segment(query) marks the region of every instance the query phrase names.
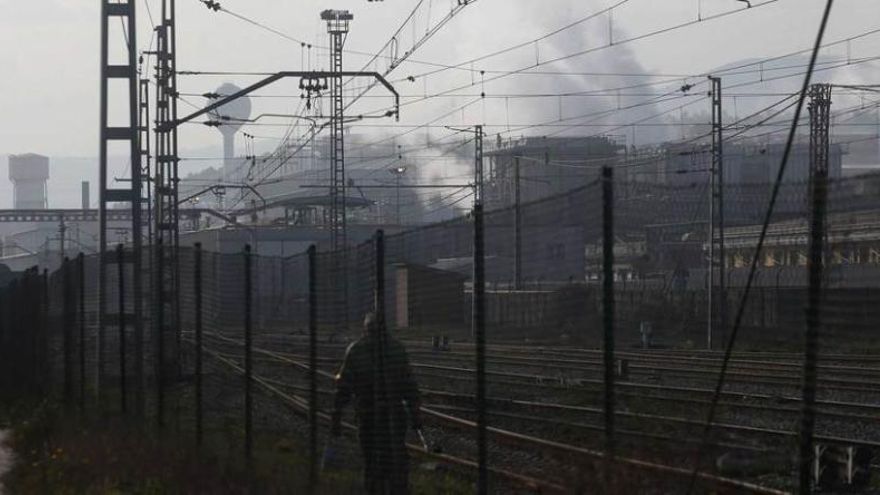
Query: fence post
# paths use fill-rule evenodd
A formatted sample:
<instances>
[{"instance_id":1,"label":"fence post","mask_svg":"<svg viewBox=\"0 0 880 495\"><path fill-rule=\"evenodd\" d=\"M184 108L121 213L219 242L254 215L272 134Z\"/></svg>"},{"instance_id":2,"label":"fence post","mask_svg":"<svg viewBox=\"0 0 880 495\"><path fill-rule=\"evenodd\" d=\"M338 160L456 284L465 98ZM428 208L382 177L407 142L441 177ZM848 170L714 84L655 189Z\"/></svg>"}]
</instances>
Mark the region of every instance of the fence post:
<instances>
[{"instance_id":1,"label":"fence post","mask_svg":"<svg viewBox=\"0 0 880 495\"><path fill-rule=\"evenodd\" d=\"M244 360L245 375L244 379L245 393L245 457L249 467L252 457L252 336L252 265L251 245L246 245L244 249L244 340L245 353Z\"/></svg>"},{"instance_id":2,"label":"fence post","mask_svg":"<svg viewBox=\"0 0 880 495\"><path fill-rule=\"evenodd\" d=\"M384 232L378 229L375 234L375 281L375 308L377 321L384 330L385 320L385 281L384 262L385 258L384 253Z\"/></svg>"},{"instance_id":3,"label":"fence post","mask_svg":"<svg viewBox=\"0 0 880 495\"><path fill-rule=\"evenodd\" d=\"M118 292L118 310L119 350L119 364L120 406L121 412L126 414L127 408L126 371L126 350L125 327L126 323L125 314L125 293L124 270L124 247L121 243L116 246L116 252Z\"/></svg>"},{"instance_id":4,"label":"fence post","mask_svg":"<svg viewBox=\"0 0 880 495\"><path fill-rule=\"evenodd\" d=\"M478 454L478 479L477 494L482 495L488 494L488 460L487 437L485 346L485 298L483 206L481 202L475 202L473 210L474 230L474 246L473 305L473 330L475 343L476 363L477 446Z\"/></svg>"},{"instance_id":5,"label":"fence post","mask_svg":"<svg viewBox=\"0 0 880 495\"><path fill-rule=\"evenodd\" d=\"M42 386L43 395L47 397L51 390L50 379L49 350L49 310L50 298L49 294L48 269L44 268L40 277L40 294L39 296L41 312L39 316L40 330L38 345L39 369Z\"/></svg>"},{"instance_id":6,"label":"fence post","mask_svg":"<svg viewBox=\"0 0 880 495\"><path fill-rule=\"evenodd\" d=\"M611 481L610 472L615 451L614 424L615 401L614 380L614 346L615 306L614 283L614 250L613 170L609 165L602 168L603 212L603 323L604 330L603 341L604 388L604 419L606 462L605 477L606 489L612 488L607 484Z\"/></svg>"},{"instance_id":7,"label":"fence post","mask_svg":"<svg viewBox=\"0 0 880 495\"><path fill-rule=\"evenodd\" d=\"M164 310L165 298L164 285L165 281L163 277L165 260L163 240L157 238L155 248L154 300L152 304L154 333L156 341L156 350L155 367L157 403L156 421L158 430L163 429L165 420L164 416L165 394L164 388L165 384L165 321Z\"/></svg>"},{"instance_id":8,"label":"fence post","mask_svg":"<svg viewBox=\"0 0 880 495\"><path fill-rule=\"evenodd\" d=\"M202 247L201 243L195 243L194 248L194 295L195 313L194 317L195 333L195 404L196 442L197 446L201 447L203 438L203 379L202 372L203 374L202 323Z\"/></svg>"},{"instance_id":9,"label":"fence post","mask_svg":"<svg viewBox=\"0 0 880 495\"><path fill-rule=\"evenodd\" d=\"M385 315L385 272L384 267L385 254L384 233L381 229L376 231L374 238L374 271L375 275L374 298L375 321L378 331L377 349L375 355L377 372L374 377L379 383L374 383L375 397L383 404L388 403L388 383L386 370L387 330ZM400 465L401 452L392 442L390 437L380 438L382 445L375 447L391 453L392 465ZM375 415L375 421L384 421L387 431L393 431L393 419L390 414L386 412L383 417ZM378 427L373 431L382 431L382 427Z\"/></svg>"},{"instance_id":10,"label":"fence post","mask_svg":"<svg viewBox=\"0 0 880 495\"><path fill-rule=\"evenodd\" d=\"M64 362L63 369L64 403L66 408L69 408L72 403L73 392L72 347L73 315L72 287L70 270L70 259L65 256L62 266L63 288L63 358Z\"/></svg>"},{"instance_id":11,"label":"fence post","mask_svg":"<svg viewBox=\"0 0 880 495\"><path fill-rule=\"evenodd\" d=\"M86 380L86 359L85 336L86 319L85 310L85 268L84 253L79 253L77 260L78 310L77 309L78 317L79 342L78 346L79 356L79 407L81 414L85 414Z\"/></svg>"},{"instance_id":12,"label":"fence post","mask_svg":"<svg viewBox=\"0 0 880 495\"><path fill-rule=\"evenodd\" d=\"M308 249L308 307L309 341L309 456L309 480L312 493L316 492L318 483L318 418L317 414L318 402L317 377L317 254L315 245L311 245Z\"/></svg>"}]
</instances>

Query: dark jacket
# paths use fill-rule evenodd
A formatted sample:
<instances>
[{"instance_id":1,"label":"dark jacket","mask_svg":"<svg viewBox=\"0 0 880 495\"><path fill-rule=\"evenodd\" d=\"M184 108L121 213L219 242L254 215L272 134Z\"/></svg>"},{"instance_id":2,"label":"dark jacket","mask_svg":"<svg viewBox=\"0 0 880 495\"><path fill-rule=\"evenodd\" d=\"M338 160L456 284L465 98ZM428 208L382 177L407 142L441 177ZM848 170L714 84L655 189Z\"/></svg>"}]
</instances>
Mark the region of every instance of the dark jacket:
<instances>
[{"instance_id":1,"label":"dark jacket","mask_svg":"<svg viewBox=\"0 0 880 495\"><path fill-rule=\"evenodd\" d=\"M335 402L335 411L339 412L354 398L358 418L362 422L365 415L372 413L389 413L396 418L401 413L409 412L411 420L418 426L418 410L420 403L420 397L405 348L399 341L386 334L377 333L363 337L348 347L342 366L336 376L337 391ZM404 410L404 400L408 410Z\"/></svg>"}]
</instances>

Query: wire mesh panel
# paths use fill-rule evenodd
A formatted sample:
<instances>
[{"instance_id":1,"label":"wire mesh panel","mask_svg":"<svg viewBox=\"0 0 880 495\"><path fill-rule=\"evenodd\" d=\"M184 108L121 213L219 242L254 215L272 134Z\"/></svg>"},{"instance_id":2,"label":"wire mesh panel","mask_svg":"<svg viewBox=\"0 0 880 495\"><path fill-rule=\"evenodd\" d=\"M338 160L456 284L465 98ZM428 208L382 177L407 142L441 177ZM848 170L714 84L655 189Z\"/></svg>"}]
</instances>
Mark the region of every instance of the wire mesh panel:
<instances>
[{"instance_id":1,"label":"wire mesh panel","mask_svg":"<svg viewBox=\"0 0 880 495\"><path fill-rule=\"evenodd\" d=\"M203 256L202 271L203 336L202 401L201 408L205 447L217 453L220 457L233 464L240 464L245 457L245 378L245 326L246 310L245 253L225 254L205 252Z\"/></svg>"},{"instance_id":2,"label":"wire mesh panel","mask_svg":"<svg viewBox=\"0 0 880 495\"><path fill-rule=\"evenodd\" d=\"M283 258L243 251L223 254L181 247L176 288L181 323L144 336L146 422L163 417L162 430L200 446L226 464L280 472L263 491L300 492L322 478L356 493L366 486L398 486L442 462L468 483L474 482L480 456L479 422L485 420L489 483L500 494L530 486L573 492L608 483L618 492L686 492L693 478L697 491L750 489L758 482L778 491L791 489L795 445L803 425L804 347L810 304L810 237L821 247L818 321L813 438L816 485L843 490L866 486L879 438L873 422L880 393L871 332L880 317L874 308L880 284L873 214L865 211L863 180L829 178L821 234L815 235L814 182L783 180L773 212L767 216L771 187L746 183L728 185L712 196L710 170L698 170L668 183L644 183L619 170L562 194L384 236L380 231L371 239L338 252L306 252ZM0 298L0 367L4 394L31 389L92 407L99 392L104 413L136 410L138 340L134 338L132 274L125 264L108 263L107 326L99 354L97 328L97 257L80 257L47 276L29 271L3 289ZM145 328L154 323L158 291L147 291ZM485 330L485 354L477 353L479 329ZM485 372L486 388L478 395L478 371ZM481 260L484 285L474 275ZM484 325L477 325L481 299ZM707 160L702 149L691 159Z\"/></svg>"},{"instance_id":3,"label":"wire mesh panel","mask_svg":"<svg viewBox=\"0 0 880 495\"><path fill-rule=\"evenodd\" d=\"M31 268L9 283L2 295L2 350L3 363L2 392L11 398L18 396L38 397L51 391L49 353L52 328L47 297L49 294L48 277Z\"/></svg>"}]
</instances>

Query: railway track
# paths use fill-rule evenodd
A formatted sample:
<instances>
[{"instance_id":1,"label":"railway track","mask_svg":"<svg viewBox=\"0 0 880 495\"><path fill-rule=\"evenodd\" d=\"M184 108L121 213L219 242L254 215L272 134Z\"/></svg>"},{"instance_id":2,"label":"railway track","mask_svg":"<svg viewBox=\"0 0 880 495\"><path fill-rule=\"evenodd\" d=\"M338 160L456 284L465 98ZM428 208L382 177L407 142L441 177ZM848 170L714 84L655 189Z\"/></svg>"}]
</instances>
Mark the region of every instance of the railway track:
<instances>
[{"instance_id":1,"label":"railway track","mask_svg":"<svg viewBox=\"0 0 880 495\"><path fill-rule=\"evenodd\" d=\"M601 461L605 458L602 452L499 428L492 427L489 431L494 441L504 444L513 444L526 449L538 449L549 452L553 455L583 461ZM746 492L776 494L785 492L744 481L728 478L700 471L698 478L702 482L719 488L722 493ZM692 474L689 469L628 457L617 457L614 465L647 471L655 474L680 480L687 478ZM423 413L437 422L446 426L471 431L476 427L473 421L436 410L425 406ZM563 487L558 480L541 480L533 476L524 476L511 471L497 470L496 474L515 482L518 475L522 486L543 487L550 491L561 491ZM288 403L301 409L307 406L303 398L282 390L283 385L274 380L261 376L255 376L254 381L259 385L279 397L289 397ZM255 347L253 350L256 355L272 358L277 363L304 371L309 367L303 362L267 349ZM206 348L206 352L218 359L224 360L228 366L233 367L239 372L243 372L242 368L232 359L215 350ZM214 340L214 344L241 344L241 340L214 334L209 337ZM473 465L472 461L459 457L452 463L462 466ZM325 370L319 370L319 376L324 380L332 379L333 374ZM416 446L409 446L417 451L422 449ZM429 395L436 391L429 391L425 393Z\"/></svg>"},{"instance_id":2,"label":"railway track","mask_svg":"<svg viewBox=\"0 0 880 495\"><path fill-rule=\"evenodd\" d=\"M661 402L684 402L702 406L710 404L708 398L715 391L708 387L686 387L626 380L617 382L619 396L654 400ZM520 385L537 389L580 390L597 393L601 391L602 381L595 378L574 377L569 375L506 371L497 366L488 372L495 378L513 378L518 382L500 381L503 385ZM768 394L728 391L723 394L728 399L720 404L728 408L798 415L800 398L792 395ZM880 421L880 404L833 400L819 400L819 415L830 419L860 421ZM445 352L425 356L426 360L414 362L414 366L423 374L430 375L430 369L453 373L474 373L472 368L431 363L450 359ZM490 358L487 363L512 367L548 369L556 369L569 372L590 369L567 366L558 369L552 361L545 361L538 358L522 363ZM473 356L458 355L451 359L457 362L473 362ZM324 357L319 362L325 364L337 364L340 357L330 358ZM292 353L280 353L292 359L305 359L303 355ZM646 389L663 395L647 394ZM794 404L794 407L779 404Z\"/></svg>"},{"instance_id":3,"label":"railway track","mask_svg":"<svg viewBox=\"0 0 880 495\"><path fill-rule=\"evenodd\" d=\"M745 432L783 436L782 432L793 427L800 413L798 396L775 393L761 393L738 391L724 392L721 404L723 411L745 417L745 422L754 422L757 414L765 415L762 427L734 424L741 421L718 422L717 428L734 432ZM824 427L834 433L822 436L825 441L876 448L876 440L859 440L864 432L848 433L856 426L870 433L868 425L880 419L880 404L828 399L819 401L819 418L827 423ZM601 393L602 381L598 379L562 377L531 372L499 370L499 366L492 366L488 373L491 384L512 388L521 396L524 389L529 389L543 402L547 402L548 394L556 394L581 395L585 392L596 396ZM710 387L682 386L621 381L617 383L622 406L627 406L627 400L649 402L651 411L656 403L678 405L685 404L692 405L697 413L708 405L713 391ZM415 362L414 366L420 375L447 382L451 381L467 383L474 372L472 368ZM671 415L645 414L644 418L695 426L703 424L702 416L678 417ZM527 367L552 368L553 363L541 358L534 358L525 363ZM430 359L438 360L447 359L446 352L427 354ZM466 361L474 358L467 355L458 355L456 359ZM334 362L334 358L324 358L326 363ZM571 407L570 412L578 411L577 407ZM556 400L556 404L563 406L562 401ZM289 357L297 355L284 353Z\"/></svg>"}]
</instances>

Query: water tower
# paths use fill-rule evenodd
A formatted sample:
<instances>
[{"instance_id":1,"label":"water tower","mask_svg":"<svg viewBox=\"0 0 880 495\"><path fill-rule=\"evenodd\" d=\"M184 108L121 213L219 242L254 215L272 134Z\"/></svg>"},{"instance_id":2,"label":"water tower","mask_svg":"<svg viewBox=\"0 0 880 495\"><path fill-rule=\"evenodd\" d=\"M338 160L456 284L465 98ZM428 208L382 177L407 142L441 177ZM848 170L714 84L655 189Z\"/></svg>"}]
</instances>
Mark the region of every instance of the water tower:
<instances>
[{"instance_id":1,"label":"water tower","mask_svg":"<svg viewBox=\"0 0 880 495\"><path fill-rule=\"evenodd\" d=\"M21 155L9 155L9 177L14 186L14 197L13 201L15 209L46 209L48 204L47 189L47 181L49 177L49 157L29 153Z\"/></svg>"},{"instance_id":2,"label":"water tower","mask_svg":"<svg viewBox=\"0 0 880 495\"><path fill-rule=\"evenodd\" d=\"M223 137L223 154L224 160L220 179L225 182L228 174L234 168L235 148L235 135L250 116L251 104L249 97L242 97L220 107L210 113L212 119L222 124L217 127ZM231 83L224 83L215 92L219 98L224 98L236 93L242 89ZM213 97L210 102L217 101Z\"/></svg>"}]
</instances>

